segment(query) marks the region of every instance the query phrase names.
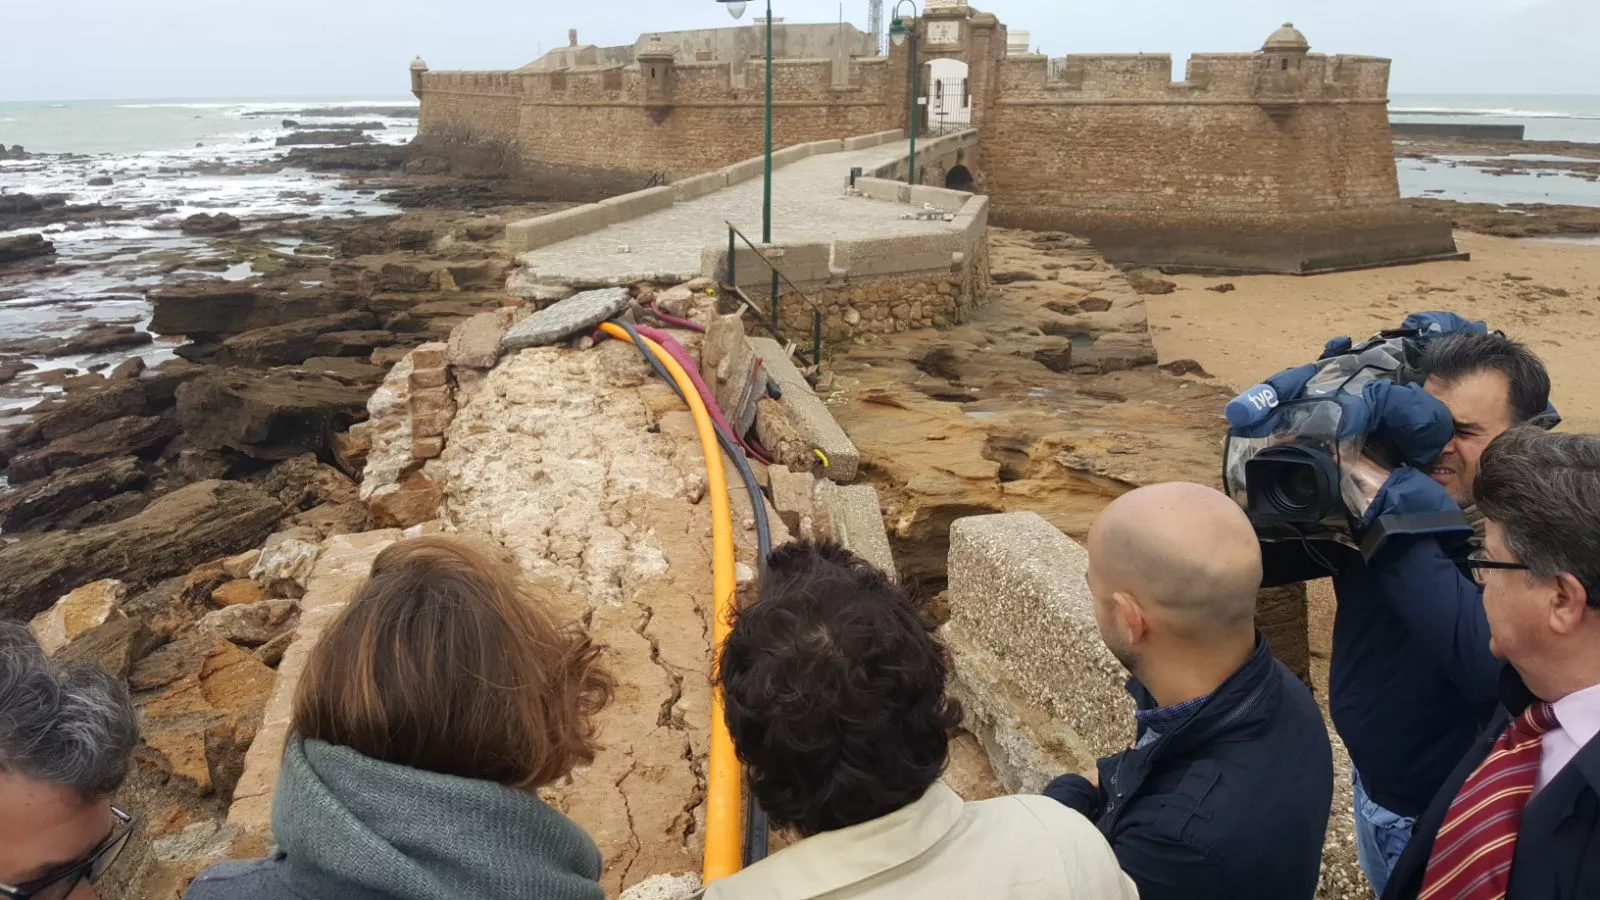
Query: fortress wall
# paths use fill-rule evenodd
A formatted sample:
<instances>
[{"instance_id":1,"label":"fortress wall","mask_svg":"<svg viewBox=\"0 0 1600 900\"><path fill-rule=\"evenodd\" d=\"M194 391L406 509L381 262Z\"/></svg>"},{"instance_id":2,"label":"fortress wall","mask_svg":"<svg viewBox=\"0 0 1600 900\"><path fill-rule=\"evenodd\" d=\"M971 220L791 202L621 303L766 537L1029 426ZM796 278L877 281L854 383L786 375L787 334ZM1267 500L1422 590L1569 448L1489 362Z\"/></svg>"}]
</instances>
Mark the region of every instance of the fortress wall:
<instances>
[{"instance_id":1,"label":"fortress wall","mask_svg":"<svg viewBox=\"0 0 1600 900\"><path fill-rule=\"evenodd\" d=\"M998 66L1001 88L982 130L984 167L981 187L994 198L996 224L1085 234L1110 258L1124 262L1233 270L1300 271L1454 252L1448 227L1410 214L1401 207L1386 109L1389 62L1365 57L1289 57L1286 70L1282 58L1253 54L1207 54L1191 57L1184 82L1170 82L1171 60L1165 55L1069 56L1053 81L1048 61L1034 55L1002 60Z\"/></svg>"},{"instance_id":2,"label":"fortress wall","mask_svg":"<svg viewBox=\"0 0 1600 900\"><path fill-rule=\"evenodd\" d=\"M689 177L759 156L763 145L765 78L764 65L709 62L674 65L667 94L654 96L639 67L528 73L516 131L518 169L523 180L564 198L585 199L638 189L650 183ZM774 146L780 147L882 131L887 108L882 98L887 69L880 61L855 60L849 68L850 84L836 87L834 63L828 60L777 60L773 78L777 109L774 121Z\"/></svg>"},{"instance_id":3,"label":"fortress wall","mask_svg":"<svg viewBox=\"0 0 1600 900\"><path fill-rule=\"evenodd\" d=\"M450 158L458 174L469 176L501 176L509 174L515 166L522 80L516 72L429 72L422 75L421 106L417 144L420 150Z\"/></svg>"}]
</instances>

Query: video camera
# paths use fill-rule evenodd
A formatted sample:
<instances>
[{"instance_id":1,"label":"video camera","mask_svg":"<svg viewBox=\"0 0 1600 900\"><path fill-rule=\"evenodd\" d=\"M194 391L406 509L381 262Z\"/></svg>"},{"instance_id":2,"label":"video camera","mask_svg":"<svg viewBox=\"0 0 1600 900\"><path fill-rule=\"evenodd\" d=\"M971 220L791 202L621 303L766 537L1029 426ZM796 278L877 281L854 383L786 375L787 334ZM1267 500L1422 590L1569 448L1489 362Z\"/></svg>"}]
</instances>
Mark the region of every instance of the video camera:
<instances>
[{"instance_id":1,"label":"video camera","mask_svg":"<svg viewBox=\"0 0 1600 900\"><path fill-rule=\"evenodd\" d=\"M1224 490L1244 508L1262 542L1266 587L1328 576L1354 552L1370 558L1392 533L1471 531L1463 513L1453 507L1410 516L1379 516L1367 522L1373 502L1397 468L1412 467L1423 477L1454 435L1451 411L1421 388L1427 374L1419 369L1428 342L1452 333L1488 334L1487 326L1452 313L1432 312L1410 315L1398 330L1385 331L1357 346L1348 337L1331 340L1318 361L1281 372L1229 402L1226 412L1230 425L1224 457Z\"/></svg>"}]
</instances>

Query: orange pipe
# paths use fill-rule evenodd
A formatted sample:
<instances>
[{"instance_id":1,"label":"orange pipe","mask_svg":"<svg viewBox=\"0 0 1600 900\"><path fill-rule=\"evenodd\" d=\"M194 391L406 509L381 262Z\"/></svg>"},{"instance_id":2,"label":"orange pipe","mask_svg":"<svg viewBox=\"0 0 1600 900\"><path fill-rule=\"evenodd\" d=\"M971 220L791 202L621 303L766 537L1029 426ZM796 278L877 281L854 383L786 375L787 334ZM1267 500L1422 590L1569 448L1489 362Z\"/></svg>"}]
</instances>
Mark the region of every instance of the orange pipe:
<instances>
[{"instance_id":1,"label":"orange pipe","mask_svg":"<svg viewBox=\"0 0 1600 900\"><path fill-rule=\"evenodd\" d=\"M711 503L713 582L713 672L718 662L731 625L736 590L735 555L730 502L722 453L708 410L691 379L674 357L655 341L640 337L672 376L689 405L706 462L707 490ZM703 881L707 883L739 872L743 861L741 771L726 724L721 690L713 686L711 706L711 731L708 759L705 848L703 866ZM599 330L616 339L632 343L632 339L623 328L609 322L599 325Z\"/></svg>"}]
</instances>

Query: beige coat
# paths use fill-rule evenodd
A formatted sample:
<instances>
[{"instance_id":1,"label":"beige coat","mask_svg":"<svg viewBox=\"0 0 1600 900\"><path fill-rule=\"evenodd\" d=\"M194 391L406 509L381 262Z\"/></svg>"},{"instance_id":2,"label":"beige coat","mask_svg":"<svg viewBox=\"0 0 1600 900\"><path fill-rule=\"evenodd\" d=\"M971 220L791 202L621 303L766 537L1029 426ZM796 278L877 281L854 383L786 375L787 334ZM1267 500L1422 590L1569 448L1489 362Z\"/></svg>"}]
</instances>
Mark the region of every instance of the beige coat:
<instances>
[{"instance_id":1,"label":"beige coat","mask_svg":"<svg viewBox=\"0 0 1600 900\"><path fill-rule=\"evenodd\" d=\"M941 782L933 784L920 800L887 816L844 829L812 836L733 876L712 883L705 891L706 900L886 900L892 898L957 898L961 900L1138 900L1135 886L1121 871L1107 842L1089 820L1053 800L1040 796L1017 796L967 803Z\"/></svg>"}]
</instances>

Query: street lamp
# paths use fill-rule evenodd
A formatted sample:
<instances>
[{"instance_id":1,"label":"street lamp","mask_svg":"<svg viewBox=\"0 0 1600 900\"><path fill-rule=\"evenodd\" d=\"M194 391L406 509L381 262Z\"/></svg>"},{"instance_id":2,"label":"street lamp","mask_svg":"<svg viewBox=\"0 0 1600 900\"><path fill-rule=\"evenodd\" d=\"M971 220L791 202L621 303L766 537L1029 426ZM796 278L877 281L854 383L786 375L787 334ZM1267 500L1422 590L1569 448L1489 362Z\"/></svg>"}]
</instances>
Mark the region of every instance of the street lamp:
<instances>
[{"instance_id":1,"label":"street lamp","mask_svg":"<svg viewBox=\"0 0 1600 900\"><path fill-rule=\"evenodd\" d=\"M762 244L772 244L773 100L773 22L771 0L766 1L766 49L765 56L766 78L764 125L764 160L763 211ZM735 21L743 17L747 4L746 0L716 0L724 5Z\"/></svg>"},{"instance_id":2,"label":"street lamp","mask_svg":"<svg viewBox=\"0 0 1600 900\"><path fill-rule=\"evenodd\" d=\"M917 112L919 93L917 8L913 0L898 0L895 6L890 31L891 42L897 47L903 46L909 37L910 43L908 68L909 102L909 163L907 183L913 184L917 182L916 157L916 141L918 129L918 117ZM910 6L911 16L909 20L900 15L901 6Z\"/></svg>"}]
</instances>

